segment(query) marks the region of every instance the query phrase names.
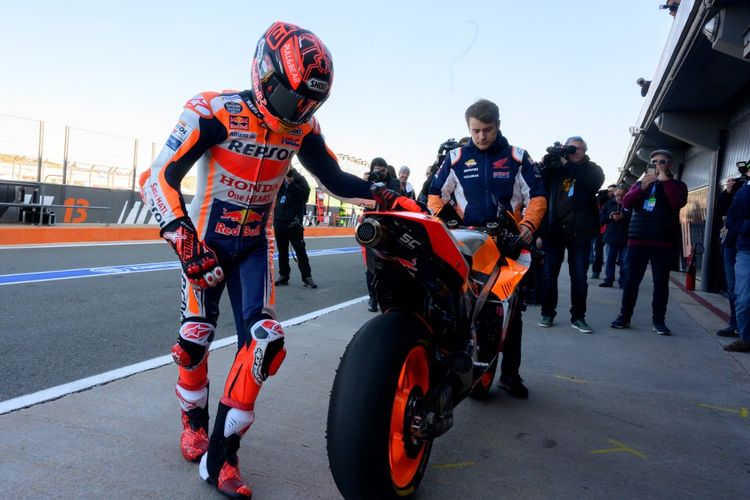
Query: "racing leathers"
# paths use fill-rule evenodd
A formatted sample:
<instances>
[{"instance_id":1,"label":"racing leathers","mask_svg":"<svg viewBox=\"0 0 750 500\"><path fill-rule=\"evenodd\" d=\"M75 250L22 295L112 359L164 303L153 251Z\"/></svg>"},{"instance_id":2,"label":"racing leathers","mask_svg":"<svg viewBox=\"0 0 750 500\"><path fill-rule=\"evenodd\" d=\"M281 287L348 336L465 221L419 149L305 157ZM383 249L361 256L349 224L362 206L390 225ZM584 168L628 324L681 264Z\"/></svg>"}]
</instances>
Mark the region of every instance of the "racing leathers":
<instances>
[{"instance_id":1,"label":"racing leathers","mask_svg":"<svg viewBox=\"0 0 750 500\"><path fill-rule=\"evenodd\" d=\"M505 137L498 132L496 140L485 150L480 150L472 140L462 147L451 150L434 178L429 190L428 207L437 214L446 203L453 203L455 210L466 225L484 226L488 223L500 220L502 212L511 211L519 224L527 227L532 234L539 228L546 210L546 198L541 176L535 164L524 149L510 145ZM517 307L513 312L504 346L501 370L501 383L505 380L515 381L520 380L522 322L520 306L524 300L517 300Z\"/></svg>"},{"instance_id":2,"label":"racing leathers","mask_svg":"<svg viewBox=\"0 0 750 500\"><path fill-rule=\"evenodd\" d=\"M248 91L203 92L188 101L164 148L149 169L140 176L141 194L165 236L181 239L178 229L189 236L191 229L202 245L199 249L215 254L223 280L198 280L182 272L181 326L173 354L179 369L176 391L183 413L183 453L188 460L198 460L207 447L208 411L207 353L217 324L220 298L225 286L230 296L238 338L238 351L222 396L213 434L224 434L230 422L246 422L235 434L241 436L254 419L254 403L263 380L274 373L284 358L283 332L275 319L274 303L272 214L275 197L295 155L325 189L340 198L357 204L371 198L370 183L341 171L334 155L326 146L315 118L286 132L276 132L266 127ZM181 183L193 164L197 164L197 188L192 202L187 207L181 192ZM190 437L190 430L203 434Z\"/></svg>"}]
</instances>

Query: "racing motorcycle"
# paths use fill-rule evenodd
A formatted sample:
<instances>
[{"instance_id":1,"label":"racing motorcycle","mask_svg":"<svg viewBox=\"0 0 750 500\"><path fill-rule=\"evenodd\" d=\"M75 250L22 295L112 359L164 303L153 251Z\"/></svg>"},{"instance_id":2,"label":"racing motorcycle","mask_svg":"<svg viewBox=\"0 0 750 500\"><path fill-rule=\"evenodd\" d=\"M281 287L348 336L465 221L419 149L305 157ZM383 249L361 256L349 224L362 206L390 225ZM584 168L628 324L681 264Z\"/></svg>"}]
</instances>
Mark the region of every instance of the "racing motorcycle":
<instances>
[{"instance_id":1,"label":"racing motorcycle","mask_svg":"<svg viewBox=\"0 0 750 500\"><path fill-rule=\"evenodd\" d=\"M461 227L454 219L448 225L438 217L414 212L381 211L367 213L354 232L357 242L375 253L374 284L381 314L368 321L354 335L341 359L331 392L327 424L327 447L330 469L340 493L347 499L375 499L408 497L416 491L425 473L434 439L447 432L453 425L453 410L465 397L484 398L491 390L504 340L514 314L520 314L519 285L531 262L531 254L518 235L518 227L510 214L504 214L500 222L481 227Z\"/></svg>"}]
</instances>

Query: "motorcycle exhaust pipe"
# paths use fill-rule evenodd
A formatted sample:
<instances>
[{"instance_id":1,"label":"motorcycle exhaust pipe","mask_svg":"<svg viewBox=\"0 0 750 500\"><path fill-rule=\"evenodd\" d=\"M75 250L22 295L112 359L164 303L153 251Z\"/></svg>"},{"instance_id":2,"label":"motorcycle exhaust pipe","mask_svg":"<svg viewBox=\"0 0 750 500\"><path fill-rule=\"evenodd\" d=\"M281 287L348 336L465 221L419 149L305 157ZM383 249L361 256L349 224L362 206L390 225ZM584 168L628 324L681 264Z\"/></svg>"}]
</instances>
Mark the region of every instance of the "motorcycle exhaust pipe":
<instances>
[{"instance_id":1,"label":"motorcycle exhaust pipe","mask_svg":"<svg viewBox=\"0 0 750 500\"><path fill-rule=\"evenodd\" d=\"M366 218L360 223L359 223L355 231L355 239L362 246L370 248L378 244L382 240L383 232L380 224L376 219L370 218Z\"/></svg>"}]
</instances>

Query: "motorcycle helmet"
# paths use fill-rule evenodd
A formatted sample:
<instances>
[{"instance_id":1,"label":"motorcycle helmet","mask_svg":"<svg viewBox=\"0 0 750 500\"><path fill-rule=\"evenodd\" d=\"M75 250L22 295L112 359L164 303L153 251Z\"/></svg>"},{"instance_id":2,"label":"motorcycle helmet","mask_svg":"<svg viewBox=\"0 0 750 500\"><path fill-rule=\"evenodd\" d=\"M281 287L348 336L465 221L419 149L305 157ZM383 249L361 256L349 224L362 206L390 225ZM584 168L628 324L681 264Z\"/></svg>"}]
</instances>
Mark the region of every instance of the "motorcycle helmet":
<instances>
[{"instance_id":1,"label":"motorcycle helmet","mask_svg":"<svg viewBox=\"0 0 750 500\"><path fill-rule=\"evenodd\" d=\"M267 126L278 133L294 128L308 121L329 96L333 78L332 58L327 48L317 36L309 31L292 24L281 22L277 22L270 26L260 39L251 65L252 93L255 103Z\"/></svg>"}]
</instances>

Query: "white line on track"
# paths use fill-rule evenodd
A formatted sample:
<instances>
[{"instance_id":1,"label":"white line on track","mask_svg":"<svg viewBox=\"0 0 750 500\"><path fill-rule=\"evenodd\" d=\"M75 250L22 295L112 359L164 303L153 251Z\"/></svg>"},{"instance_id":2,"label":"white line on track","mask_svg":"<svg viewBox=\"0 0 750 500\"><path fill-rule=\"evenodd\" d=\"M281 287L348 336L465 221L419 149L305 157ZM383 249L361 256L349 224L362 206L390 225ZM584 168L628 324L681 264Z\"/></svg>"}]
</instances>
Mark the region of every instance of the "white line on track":
<instances>
[{"instance_id":1,"label":"white line on track","mask_svg":"<svg viewBox=\"0 0 750 500\"><path fill-rule=\"evenodd\" d=\"M27 249L53 248L70 247L84 247L107 246L137 245L156 244L165 244L165 241L160 239L156 240L140 240L109 242L92 242L70 243L44 244L9 245L0 245L0 250ZM351 235L310 236L305 236L304 240L317 239L340 238L354 238L353 234Z\"/></svg>"},{"instance_id":2,"label":"white line on track","mask_svg":"<svg viewBox=\"0 0 750 500\"><path fill-rule=\"evenodd\" d=\"M4 401L0 402L0 415L59 398L74 393L79 392L120 379L173 363L172 355L165 355L88 377ZM297 325L318 317L365 301L369 297L364 296L321 309L280 322L283 327L288 327ZM213 350L236 344L237 340L236 335L218 340L212 343L210 350Z\"/></svg>"},{"instance_id":3,"label":"white line on track","mask_svg":"<svg viewBox=\"0 0 750 500\"><path fill-rule=\"evenodd\" d=\"M103 242L66 243L44 244L9 245L4 245L0 246L0 250L29 249L60 248L67 247L85 247L108 246L139 245L157 244L164 243L162 240L134 240L133 241Z\"/></svg>"}]
</instances>

